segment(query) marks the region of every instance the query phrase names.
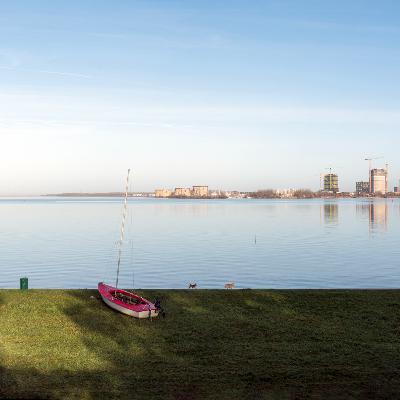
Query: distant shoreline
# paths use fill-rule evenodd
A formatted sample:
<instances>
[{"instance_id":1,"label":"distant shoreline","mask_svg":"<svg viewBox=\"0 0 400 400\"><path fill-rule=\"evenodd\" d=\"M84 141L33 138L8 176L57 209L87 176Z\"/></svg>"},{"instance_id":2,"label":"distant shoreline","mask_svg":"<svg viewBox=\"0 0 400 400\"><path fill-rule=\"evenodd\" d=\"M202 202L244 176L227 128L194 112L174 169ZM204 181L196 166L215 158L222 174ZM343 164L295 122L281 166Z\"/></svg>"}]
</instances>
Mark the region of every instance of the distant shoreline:
<instances>
[{"instance_id":1,"label":"distant shoreline","mask_svg":"<svg viewBox=\"0 0 400 400\"><path fill-rule=\"evenodd\" d=\"M42 197L124 197L125 193L121 192L117 192L95 193L85 193L79 192L81 193L68 193L50 194L46 194L40 196ZM130 192L129 194L128 192L128 197L153 197L151 192L146 192L136 193Z\"/></svg>"},{"instance_id":2,"label":"distant shoreline","mask_svg":"<svg viewBox=\"0 0 400 400\"><path fill-rule=\"evenodd\" d=\"M105 193L71 193L49 194L44 194L39 197L124 197L126 193L120 192L107 192ZM127 197L146 198L157 198L180 199L225 199L228 197L220 196L204 196L200 197L192 196L188 197L182 196L156 197L153 192L129 192Z\"/></svg>"},{"instance_id":3,"label":"distant shoreline","mask_svg":"<svg viewBox=\"0 0 400 400\"><path fill-rule=\"evenodd\" d=\"M320 196L316 195L312 197L251 197L253 196L245 197L225 197L221 196L193 197L195 196L187 197L180 196L160 197L155 197L152 192L137 192L133 193L128 193L128 197L135 198L146 198L169 199L188 199L199 200L222 199L242 199L265 200L295 200L326 199L330 200L335 199L372 199L376 198L387 199L399 199L400 196L396 195L378 196L351 196L347 195L339 196L341 195L333 196ZM68 193L48 194L40 195L40 197L124 197L126 193L120 192L107 192L103 193Z\"/></svg>"}]
</instances>

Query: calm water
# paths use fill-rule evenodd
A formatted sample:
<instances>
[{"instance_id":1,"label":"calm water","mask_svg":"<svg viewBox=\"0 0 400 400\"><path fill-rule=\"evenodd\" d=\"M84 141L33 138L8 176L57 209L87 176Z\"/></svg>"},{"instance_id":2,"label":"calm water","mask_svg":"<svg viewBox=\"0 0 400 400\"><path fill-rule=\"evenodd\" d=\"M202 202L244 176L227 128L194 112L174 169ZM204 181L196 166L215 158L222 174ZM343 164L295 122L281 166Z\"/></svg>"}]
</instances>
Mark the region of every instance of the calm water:
<instances>
[{"instance_id":1,"label":"calm water","mask_svg":"<svg viewBox=\"0 0 400 400\"><path fill-rule=\"evenodd\" d=\"M233 281L241 288L385 288L400 287L400 200L382 200L205 200L133 199L129 202L128 229L123 252L120 281L122 286L141 288L183 288L192 280L204 288L221 288L226 281ZM32 199L0 199L0 288L18 288L20 276L29 276L30 288L95 288L98 281L115 282L118 243L122 206L121 199L107 198L36 198Z\"/></svg>"}]
</instances>

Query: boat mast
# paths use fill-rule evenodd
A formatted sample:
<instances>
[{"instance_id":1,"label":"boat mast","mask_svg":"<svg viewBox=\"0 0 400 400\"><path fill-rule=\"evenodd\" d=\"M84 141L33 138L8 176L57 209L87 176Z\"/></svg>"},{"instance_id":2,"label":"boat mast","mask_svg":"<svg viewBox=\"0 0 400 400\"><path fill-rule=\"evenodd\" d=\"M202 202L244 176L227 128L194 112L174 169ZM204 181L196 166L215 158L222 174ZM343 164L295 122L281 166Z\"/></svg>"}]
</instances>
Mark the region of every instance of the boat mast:
<instances>
[{"instance_id":1,"label":"boat mast","mask_svg":"<svg viewBox=\"0 0 400 400\"><path fill-rule=\"evenodd\" d=\"M127 203L128 191L129 181L130 169L128 169L127 177L126 182L126 186L124 202L123 214L121 228L121 232L119 244L119 250L117 267L116 288L118 288L119 275L121 259L122 252L122 248L125 230L125 223L127 211Z\"/></svg>"}]
</instances>

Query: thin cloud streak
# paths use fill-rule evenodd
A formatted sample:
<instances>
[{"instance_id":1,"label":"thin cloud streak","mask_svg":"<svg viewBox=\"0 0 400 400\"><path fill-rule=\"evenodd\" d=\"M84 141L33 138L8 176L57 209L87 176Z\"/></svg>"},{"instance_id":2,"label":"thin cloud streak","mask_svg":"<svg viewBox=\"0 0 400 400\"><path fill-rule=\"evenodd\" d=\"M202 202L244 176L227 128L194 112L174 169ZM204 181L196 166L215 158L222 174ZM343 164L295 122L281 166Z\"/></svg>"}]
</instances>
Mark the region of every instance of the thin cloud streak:
<instances>
[{"instance_id":1,"label":"thin cloud streak","mask_svg":"<svg viewBox=\"0 0 400 400\"><path fill-rule=\"evenodd\" d=\"M103 39L121 40L134 42L139 46L144 44L147 48L149 45L164 48L191 49L222 49L232 45L232 42L220 33L216 32L199 33L190 31L192 32L180 33L181 34L170 33L163 36L154 34L139 32L141 33L115 33L97 32L87 34L92 37Z\"/></svg>"},{"instance_id":2,"label":"thin cloud streak","mask_svg":"<svg viewBox=\"0 0 400 400\"><path fill-rule=\"evenodd\" d=\"M238 123L259 123L263 124L274 123L303 123L314 124L318 123L339 124L391 124L397 128L400 124L400 111L377 109L321 108L317 107L286 107L252 106L237 106L231 107L218 105L205 107L201 106L182 107L178 105L174 107L159 107L129 104L113 109L106 103L90 103L87 99L82 103L72 99L64 99L63 105L59 104L59 108L52 108L49 99L40 104L40 98L35 98L36 104L34 110L27 105L14 115L7 114L7 100L2 101L3 116L0 120L2 124L22 123L56 125L88 125L99 126L103 125L126 126L143 126L159 128L186 128L206 125L213 122ZM53 115L62 113L67 106L69 115L55 119ZM82 114L90 115L90 118L80 118ZM126 117L134 115L134 119Z\"/></svg>"},{"instance_id":3,"label":"thin cloud streak","mask_svg":"<svg viewBox=\"0 0 400 400\"><path fill-rule=\"evenodd\" d=\"M6 70L17 71L25 72L38 73L54 75L73 77L80 78L89 79L93 79L94 77L95 76L80 73L64 71L54 71L48 70L32 69L15 67L5 66L0 66L0 69Z\"/></svg>"}]
</instances>

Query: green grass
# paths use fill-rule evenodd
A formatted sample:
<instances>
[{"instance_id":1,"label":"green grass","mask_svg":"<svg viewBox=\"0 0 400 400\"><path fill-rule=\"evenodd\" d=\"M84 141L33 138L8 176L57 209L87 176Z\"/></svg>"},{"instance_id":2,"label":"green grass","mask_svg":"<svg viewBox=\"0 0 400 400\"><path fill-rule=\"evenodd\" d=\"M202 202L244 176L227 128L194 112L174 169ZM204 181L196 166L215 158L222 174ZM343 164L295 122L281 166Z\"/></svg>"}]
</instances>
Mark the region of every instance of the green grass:
<instances>
[{"instance_id":1,"label":"green grass","mask_svg":"<svg viewBox=\"0 0 400 400\"><path fill-rule=\"evenodd\" d=\"M166 319L137 320L112 311L99 300L96 291L84 290L0 290L0 397L99 399L103 398L172 399L263 399L398 398L400 394L400 291L310 290L237 290L229 291L207 290L148 290L139 293L150 299L160 296L167 311Z\"/></svg>"}]
</instances>

